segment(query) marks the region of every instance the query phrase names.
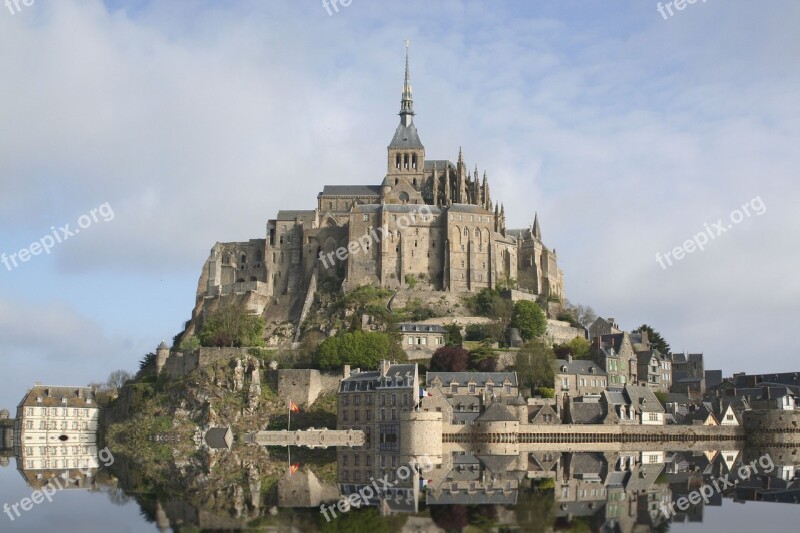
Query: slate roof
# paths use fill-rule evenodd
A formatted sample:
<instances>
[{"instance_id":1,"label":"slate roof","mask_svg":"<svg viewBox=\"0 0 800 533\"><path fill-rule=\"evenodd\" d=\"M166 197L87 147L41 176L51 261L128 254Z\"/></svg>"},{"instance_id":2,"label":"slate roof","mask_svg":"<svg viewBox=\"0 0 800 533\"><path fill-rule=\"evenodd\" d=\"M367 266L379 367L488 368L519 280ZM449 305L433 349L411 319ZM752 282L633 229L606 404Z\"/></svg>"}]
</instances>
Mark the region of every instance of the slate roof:
<instances>
[{"instance_id":1,"label":"slate roof","mask_svg":"<svg viewBox=\"0 0 800 533\"><path fill-rule=\"evenodd\" d=\"M664 409L658 399L649 386L643 385L626 385L624 390L634 408L641 412L652 412L665 413Z\"/></svg>"},{"instance_id":2,"label":"slate roof","mask_svg":"<svg viewBox=\"0 0 800 533\"><path fill-rule=\"evenodd\" d=\"M325 185L320 195L323 196L380 196L381 192L380 186L376 185Z\"/></svg>"},{"instance_id":3,"label":"slate roof","mask_svg":"<svg viewBox=\"0 0 800 533\"><path fill-rule=\"evenodd\" d=\"M601 424L605 417L604 407L599 403L595 402L591 403L575 402L570 408L570 416L572 423L579 424Z\"/></svg>"},{"instance_id":4,"label":"slate roof","mask_svg":"<svg viewBox=\"0 0 800 533\"><path fill-rule=\"evenodd\" d=\"M475 214L486 215L490 213L487 210L481 206L466 204L455 203L450 206L449 211L455 213L473 213Z\"/></svg>"},{"instance_id":5,"label":"slate roof","mask_svg":"<svg viewBox=\"0 0 800 533\"><path fill-rule=\"evenodd\" d=\"M401 214L412 213L419 213L424 208L425 212L421 214L437 215L442 213L442 209L439 207L426 204L385 204L381 208L390 213L397 213Z\"/></svg>"},{"instance_id":6,"label":"slate roof","mask_svg":"<svg viewBox=\"0 0 800 533\"><path fill-rule=\"evenodd\" d=\"M554 365L557 373L562 373L588 375L606 376L606 373L598 364L591 360L574 360L570 362L564 359L556 359ZM565 365L567 369L565 373L562 369ZM595 372L591 372L593 368Z\"/></svg>"},{"instance_id":7,"label":"slate roof","mask_svg":"<svg viewBox=\"0 0 800 533\"><path fill-rule=\"evenodd\" d=\"M453 381L457 382L460 386L467 386L473 379L477 387L484 387L487 381L491 380L494 385L503 384L508 379L511 385L516 387L518 382L516 372L427 372L426 377L426 385L431 385L434 379L438 377L444 386L449 386Z\"/></svg>"},{"instance_id":8,"label":"slate roof","mask_svg":"<svg viewBox=\"0 0 800 533\"><path fill-rule=\"evenodd\" d=\"M407 126L399 124L393 137L388 148L423 148L422 144L415 126L413 122Z\"/></svg>"},{"instance_id":9,"label":"slate roof","mask_svg":"<svg viewBox=\"0 0 800 533\"><path fill-rule=\"evenodd\" d=\"M233 434L230 427L226 427L222 428L210 428L206 433L204 439L209 448L214 449L230 449L233 442Z\"/></svg>"},{"instance_id":10,"label":"slate roof","mask_svg":"<svg viewBox=\"0 0 800 533\"><path fill-rule=\"evenodd\" d=\"M516 421L517 417L512 414L508 409L499 402L492 402L476 419L477 421L486 422Z\"/></svg>"},{"instance_id":11,"label":"slate roof","mask_svg":"<svg viewBox=\"0 0 800 533\"><path fill-rule=\"evenodd\" d=\"M276 220L282 221L287 220L291 220L293 221L299 218L313 217L315 215L315 211L311 210L282 210L277 213Z\"/></svg>"},{"instance_id":12,"label":"slate roof","mask_svg":"<svg viewBox=\"0 0 800 533\"><path fill-rule=\"evenodd\" d=\"M411 332L434 333L446 333L447 330L443 327L439 325L431 324L409 323L400 323L398 325L400 332Z\"/></svg>"},{"instance_id":13,"label":"slate roof","mask_svg":"<svg viewBox=\"0 0 800 533\"><path fill-rule=\"evenodd\" d=\"M435 165L438 171L444 173L445 167L449 165L452 171L455 171L455 165L448 160L425 160L424 165L424 169L427 170L432 171Z\"/></svg>"},{"instance_id":14,"label":"slate roof","mask_svg":"<svg viewBox=\"0 0 800 533\"><path fill-rule=\"evenodd\" d=\"M96 408L98 407L94 400L95 396L91 388L85 387L71 387L57 386L37 385L28 391L21 401L18 407L36 406L43 407L67 407ZM64 397L68 401L65 403L61 402ZM37 398L42 398L40 403Z\"/></svg>"}]
</instances>

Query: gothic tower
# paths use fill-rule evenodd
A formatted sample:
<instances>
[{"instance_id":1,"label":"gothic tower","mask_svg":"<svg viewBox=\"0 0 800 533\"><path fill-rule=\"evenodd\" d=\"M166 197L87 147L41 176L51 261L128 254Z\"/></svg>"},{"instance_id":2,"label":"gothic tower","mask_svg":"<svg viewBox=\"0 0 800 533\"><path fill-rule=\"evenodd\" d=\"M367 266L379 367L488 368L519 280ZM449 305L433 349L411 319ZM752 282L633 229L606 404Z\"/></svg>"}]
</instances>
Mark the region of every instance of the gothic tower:
<instances>
[{"instance_id":1,"label":"gothic tower","mask_svg":"<svg viewBox=\"0 0 800 533\"><path fill-rule=\"evenodd\" d=\"M402 94L399 124L388 148L387 174L382 186L382 202L393 204L420 204L424 203L421 192L424 180L424 171L425 151L413 122L414 113L413 106L413 95L410 80L410 74L408 50L409 42L406 42L405 80Z\"/></svg>"}]
</instances>

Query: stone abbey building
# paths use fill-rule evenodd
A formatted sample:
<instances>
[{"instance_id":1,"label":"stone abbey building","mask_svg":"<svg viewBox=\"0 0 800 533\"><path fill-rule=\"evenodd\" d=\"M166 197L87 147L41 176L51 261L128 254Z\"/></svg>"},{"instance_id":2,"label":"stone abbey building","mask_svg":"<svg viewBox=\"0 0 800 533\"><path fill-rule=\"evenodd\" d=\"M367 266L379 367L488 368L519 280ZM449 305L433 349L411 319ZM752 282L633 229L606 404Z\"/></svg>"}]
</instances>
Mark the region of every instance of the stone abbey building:
<instances>
[{"instance_id":1,"label":"stone abbey building","mask_svg":"<svg viewBox=\"0 0 800 533\"><path fill-rule=\"evenodd\" d=\"M410 280L417 290L460 292L474 292L510 280L537 296L563 298L563 273L558 269L556 252L543 245L538 218L525 230L506 229L505 209L492 200L487 175L469 171L460 150L457 161L428 159L415 124L407 53L399 123L388 147L386 176L380 185L326 185L317 197L315 209L279 211L276 218L268 221L266 238L234 243L216 243L206 263L198 285L198 312L204 299L234 294L246 294L249 307L258 313L271 306L283 307L286 318L296 320L315 289L317 282L333 275L346 291L365 284L394 289L406 288Z\"/></svg>"}]
</instances>

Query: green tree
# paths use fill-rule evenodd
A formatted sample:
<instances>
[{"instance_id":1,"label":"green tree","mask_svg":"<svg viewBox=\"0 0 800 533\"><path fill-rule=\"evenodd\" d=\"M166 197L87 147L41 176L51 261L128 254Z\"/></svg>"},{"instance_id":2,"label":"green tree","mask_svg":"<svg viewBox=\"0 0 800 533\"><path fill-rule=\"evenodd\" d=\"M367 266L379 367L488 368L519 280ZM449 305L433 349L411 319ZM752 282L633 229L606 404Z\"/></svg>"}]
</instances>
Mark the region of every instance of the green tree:
<instances>
[{"instance_id":1,"label":"green tree","mask_svg":"<svg viewBox=\"0 0 800 533\"><path fill-rule=\"evenodd\" d=\"M232 303L222 306L206 318L199 336L202 346L220 346L253 347L264 346L264 321L262 317L249 313L243 304Z\"/></svg>"},{"instance_id":2,"label":"green tree","mask_svg":"<svg viewBox=\"0 0 800 533\"><path fill-rule=\"evenodd\" d=\"M638 333L646 332L648 337L649 342L652 349L655 349L665 355L671 353L671 349L670 346L658 331L654 330L650 325L643 324L633 332Z\"/></svg>"},{"instance_id":3,"label":"green tree","mask_svg":"<svg viewBox=\"0 0 800 533\"><path fill-rule=\"evenodd\" d=\"M574 359L588 359L589 357L591 345L589 341L583 337L576 337L566 344L569 349Z\"/></svg>"},{"instance_id":4,"label":"green tree","mask_svg":"<svg viewBox=\"0 0 800 533\"><path fill-rule=\"evenodd\" d=\"M179 346L179 350L183 352L190 352L198 349L201 345L200 339L194 335L188 335L181 341Z\"/></svg>"},{"instance_id":5,"label":"green tree","mask_svg":"<svg viewBox=\"0 0 800 533\"><path fill-rule=\"evenodd\" d=\"M533 302L525 300L520 300L514 306L511 321L511 327L516 328L520 331L521 336L526 340L531 340L544 334L547 326L547 320L541 308Z\"/></svg>"},{"instance_id":6,"label":"green tree","mask_svg":"<svg viewBox=\"0 0 800 533\"><path fill-rule=\"evenodd\" d=\"M552 348L542 340L534 339L521 348L516 356L515 365L518 377L522 385L528 387L533 391L541 386L546 387L553 387L554 371L553 366L555 359L555 355Z\"/></svg>"},{"instance_id":7,"label":"green tree","mask_svg":"<svg viewBox=\"0 0 800 533\"><path fill-rule=\"evenodd\" d=\"M328 369L341 368L345 363L367 369L376 368L381 360L386 359L397 361L405 361L406 357L395 338L388 334L380 332L353 331L325 339L318 347L315 356L315 361L321 368Z\"/></svg>"},{"instance_id":8,"label":"green tree","mask_svg":"<svg viewBox=\"0 0 800 533\"><path fill-rule=\"evenodd\" d=\"M463 343L463 338L461 332L461 328L456 324L450 324L443 327L446 329L445 340L445 344L448 346L461 346Z\"/></svg>"},{"instance_id":9,"label":"green tree","mask_svg":"<svg viewBox=\"0 0 800 533\"><path fill-rule=\"evenodd\" d=\"M149 376L155 376L156 372L156 354L153 352L146 354L139 364L139 370L134 378L139 381L143 378Z\"/></svg>"},{"instance_id":10,"label":"green tree","mask_svg":"<svg viewBox=\"0 0 800 533\"><path fill-rule=\"evenodd\" d=\"M469 369L472 370L482 372L493 372L497 370L498 358L488 341L484 341L480 347L469 352Z\"/></svg>"}]
</instances>

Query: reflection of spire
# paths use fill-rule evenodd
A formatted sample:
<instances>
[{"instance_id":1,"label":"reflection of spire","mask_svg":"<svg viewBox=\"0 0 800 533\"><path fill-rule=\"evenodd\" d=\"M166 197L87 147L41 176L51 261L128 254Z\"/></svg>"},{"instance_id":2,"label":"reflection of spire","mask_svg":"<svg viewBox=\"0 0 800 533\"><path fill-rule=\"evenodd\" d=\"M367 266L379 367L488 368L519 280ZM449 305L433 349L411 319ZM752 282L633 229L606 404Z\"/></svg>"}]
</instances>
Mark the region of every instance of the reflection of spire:
<instances>
[{"instance_id":1,"label":"reflection of spire","mask_svg":"<svg viewBox=\"0 0 800 533\"><path fill-rule=\"evenodd\" d=\"M405 77L401 103L401 109L400 114L402 123L406 126L410 125L413 120L414 111L413 110L413 93L410 81L409 52L408 49L410 44L410 40L406 40L406 52L405 73Z\"/></svg>"}]
</instances>

